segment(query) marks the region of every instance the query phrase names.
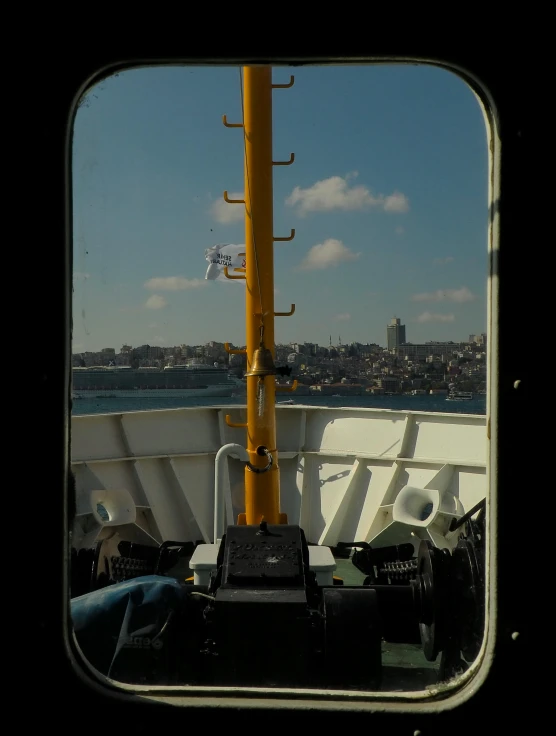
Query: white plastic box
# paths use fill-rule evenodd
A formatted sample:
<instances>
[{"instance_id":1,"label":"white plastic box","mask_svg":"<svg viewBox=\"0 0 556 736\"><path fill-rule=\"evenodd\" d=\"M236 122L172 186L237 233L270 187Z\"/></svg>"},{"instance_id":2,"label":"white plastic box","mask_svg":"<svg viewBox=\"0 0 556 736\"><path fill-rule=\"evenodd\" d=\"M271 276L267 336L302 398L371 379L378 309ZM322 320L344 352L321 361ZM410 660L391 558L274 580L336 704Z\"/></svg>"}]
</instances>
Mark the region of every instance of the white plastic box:
<instances>
[{"instance_id":1,"label":"white plastic box","mask_svg":"<svg viewBox=\"0 0 556 736\"><path fill-rule=\"evenodd\" d=\"M188 565L194 571L194 584L199 585L208 586L210 582L210 573L217 568L217 558L220 544L201 544L196 547Z\"/></svg>"},{"instance_id":2,"label":"white plastic box","mask_svg":"<svg viewBox=\"0 0 556 736\"><path fill-rule=\"evenodd\" d=\"M333 577L336 565L333 555L329 547L323 546L309 546L309 565L311 570L315 572L318 585L323 586L329 586L333 585Z\"/></svg>"}]
</instances>

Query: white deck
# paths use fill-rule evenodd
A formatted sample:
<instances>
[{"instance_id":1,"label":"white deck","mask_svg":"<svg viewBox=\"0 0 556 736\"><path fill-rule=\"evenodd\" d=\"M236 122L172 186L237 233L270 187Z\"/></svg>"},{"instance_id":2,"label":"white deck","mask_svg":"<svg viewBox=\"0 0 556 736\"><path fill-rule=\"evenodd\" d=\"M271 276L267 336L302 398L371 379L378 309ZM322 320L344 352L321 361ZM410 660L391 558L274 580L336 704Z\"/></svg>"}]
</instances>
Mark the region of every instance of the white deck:
<instances>
[{"instance_id":1,"label":"white deck","mask_svg":"<svg viewBox=\"0 0 556 736\"><path fill-rule=\"evenodd\" d=\"M288 514L289 523L300 523L309 542L333 546L339 541L379 541L383 544L399 542L392 521L392 504L405 486L439 490L441 498L450 499L459 515L486 496L487 437L485 416L367 409L276 406L278 451L281 483L281 510ZM222 445L233 442L245 445L245 430L226 426L224 415L229 413L235 422L245 421L245 409L236 405L79 416L72 417L72 466L76 477L78 524L73 541L79 546L82 533L89 532L93 539L100 530L92 514L90 498L91 490L128 490L137 506L136 525L158 540L213 542L214 486L215 455ZM239 460L228 459L228 479L233 506L232 524L242 507L244 466Z\"/></svg>"}]
</instances>

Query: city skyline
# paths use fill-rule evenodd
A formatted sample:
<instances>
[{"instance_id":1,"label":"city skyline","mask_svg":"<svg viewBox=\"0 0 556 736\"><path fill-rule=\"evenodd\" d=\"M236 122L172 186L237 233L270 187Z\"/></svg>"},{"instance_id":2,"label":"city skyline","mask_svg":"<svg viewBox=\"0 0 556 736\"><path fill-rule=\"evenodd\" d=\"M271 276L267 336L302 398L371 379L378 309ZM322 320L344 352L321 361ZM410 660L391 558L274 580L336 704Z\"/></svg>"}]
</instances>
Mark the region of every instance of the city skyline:
<instances>
[{"instance_id":1,"label":"city skyline","mask_svg":"<svg viewBox=\"0 0 556 736\"><path fill-rule=\"evenodd\" d=\"M274 81L288 81L290 72L297 78L293 88L274 92L274 156L284 161L295 151L295 164L274 169L275 233L281 236L296 228L295 240L275 245L275 309L282 312L297 304L293 317L276 319L276 343L304 342L303 334L324 347L332 339L386 345L386 327L394 315L404 314L408 340L414 343L452 340L486 332L487 234L487 142L482 110L470 89L454 75L430 66L274 69ZM98 85L77 112L74 133L74 261L73 352L98 351L107 346L203 344L209 340L245 344L245 291L237 282L206 281L205 249L219 243L243 243L242 207L224 204L222 190L241 195L243 178L241 134L222 125L222 113L232 122L240 119L239 70L231 68L173 67L127 71Z\"/></svg>"},{"instance_id":2,"label":"city skyline","mask_svg":"<svg viewBox=\"0 0 556 736\"><path fill-rule=\"evenodd\" d=\"M119 349L113 345L103 345L105 346L80 351L72 350L73 354L78 354L87 352L94 353L100 353L106 350L115 350L117 354L122 347L128 347L135 348L149 345L152 347L160 347L169 349L186 345L190 347L197 347L209 345L211 343L218 343L223 344L224 341L213 340L209 339L196 343L189 343L184 341L180 341L176 343L164 345L156 345L146 342L138 342L135 345L121 340ZM311 344L316 345L321 348L336 347L343 345L359 344L362 345L377 345L385 350L388 350L386 339L383 343L374 341L352 340L342 340L341 335L337 335L338 339L322 343L317 342L310 340L303 340L283 342L277 341L276 345L284 346L296 344L302 345ZM486 332L481 333L473 333L464 338L458 339L436 340L427 340L422 343L418 343L413 341L408 341L400 344L414 345L429 344L467 344L472 343L471 336L477 337L486 336ZM237 346L242 346L246 343L231 343Z\"/></svg>"}]
</instances>

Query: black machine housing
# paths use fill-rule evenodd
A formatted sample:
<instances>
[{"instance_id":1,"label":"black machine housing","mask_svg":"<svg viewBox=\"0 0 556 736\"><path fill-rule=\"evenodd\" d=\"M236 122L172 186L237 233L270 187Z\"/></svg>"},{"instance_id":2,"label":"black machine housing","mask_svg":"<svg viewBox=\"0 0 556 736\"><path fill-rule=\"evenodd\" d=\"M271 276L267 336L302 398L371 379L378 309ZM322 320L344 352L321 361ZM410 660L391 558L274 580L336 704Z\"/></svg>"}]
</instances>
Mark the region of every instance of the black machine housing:
<instances>
[{"instance_id":1,"label":"black machine housing","mask_svg":"<svg viewBox=\"0 0 556 736\"><path fill-rule=\"evenodd\" d=\"M309 567L309 548L302 529L294 525L268 525L263 522L260 526L229 526L220 546L216 572L207 592L212 597L205 610L207 625L207 643L216 659L211 678L214 684L277 687L346 687L360 689L378 689L381 677L381 627L376 594L371 588L348 589L337 586L321 587ZM353 657L354 647L358 648L359 656Z\"/></svg>"}]
</instances>

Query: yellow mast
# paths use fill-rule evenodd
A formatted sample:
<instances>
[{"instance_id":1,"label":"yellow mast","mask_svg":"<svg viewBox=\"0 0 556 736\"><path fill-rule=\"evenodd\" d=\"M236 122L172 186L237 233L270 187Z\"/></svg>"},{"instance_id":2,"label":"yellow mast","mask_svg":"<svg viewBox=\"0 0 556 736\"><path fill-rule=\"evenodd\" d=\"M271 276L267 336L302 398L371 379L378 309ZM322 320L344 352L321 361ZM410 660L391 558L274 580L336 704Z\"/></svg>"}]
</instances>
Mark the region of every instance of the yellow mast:
<instances>
[{"instance_id":1,"label":"yellow mast","mask_svg":"<svg viewBox=\"0 0 556 736\"><path fill-rule=\"evenodd\" d=\"M247 375L247 449L251 464L256 467L265 467L267 458L256 453L259 446L266 447L273 455L273 464L268 472L256 474L247 465L245 471L245 520L247 524L257 524L263 519L272 524L280 523L279 469L276 447L275 400L275 373L273 363L275 359L274 316L273 202L272 139L272 71L270 66L244 67L244 86L243 101L245 160L244 164L246 263L246 330L247 374L254 368L255 351L260 348L270 350L271 362L267 352L260 355L269 375Z\"/></svg>"},{"instance_id":2,"label":"yellow mast","mask_svg":"<svg viewBox=\"0 0 556 736\"><path fill-rule=\"evenodd\" d=\"M224 199L233 204L245 203L245 242L246 246L244 276L233 276L225 270L228 278L246 278L247 431L247 449L250 461L245 470L245 514L239 514L238 524L259 524L263 519L270 524L287 523L287 516L280 512L280 484L276 442L275 400L274 273L273 244L275 240L293 240L294 230L290 237L275 238L273 234L273 165L287 165L294 162L293 153L288 162L272 162L272 89L290 87L293 83L293 76L289 84L273 85L271 66L248 66L243 68L243 123L233 125L224 120L227 127L244 127L244 198L242 202L229 200L225 191ZM273 462L267 471L268 457L258 448L264 448L271 453Z\"/></svg>"}]
</instances>

